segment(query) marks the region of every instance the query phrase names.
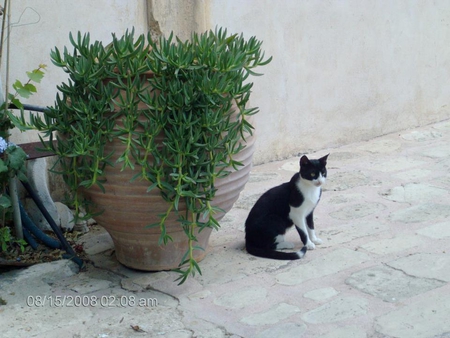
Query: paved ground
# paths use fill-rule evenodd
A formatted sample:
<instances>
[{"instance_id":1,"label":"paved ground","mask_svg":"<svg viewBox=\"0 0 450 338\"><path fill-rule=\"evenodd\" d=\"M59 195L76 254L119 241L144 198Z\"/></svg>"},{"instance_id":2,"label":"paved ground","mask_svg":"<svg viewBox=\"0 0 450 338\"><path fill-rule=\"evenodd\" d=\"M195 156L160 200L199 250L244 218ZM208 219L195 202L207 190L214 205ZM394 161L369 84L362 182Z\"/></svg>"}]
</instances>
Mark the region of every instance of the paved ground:
<instances>
[{"instance_id":1,"label":"paved ground","mask_svg":"<svg viewBox=\"0 0 450 338\"><path fill-rule=\"evenodd\" d=\"M289 179L297 169L297 158L255 166L250 180L234 208L222 221L222 230L214 233L208 255L201 264L203 275L192 278L181 287L172 282L177 275L171 272L147 273L132 271L117 264L111 249L111 242L103 231L91 231L84 244L96 265L77 275L75 266L66 261L38 265L25 270L6 273L0 277L0 296L8 303L0 307L0 337L168 337L172 338L205 337L328 337L332 338L395 337L450 337L450 120L441 123L339 148L319 151L317 157L330 152L328 163L329 179L316 213L316 227L325 244L307 253L304 259L292 262L274 261L252 257L244 251L244 221L250 208L261 193L267 189ZM292 232L288 237L300 245L296 233ZM46 305L40 304L46 296Z\"/></svg>"}]
</instances>

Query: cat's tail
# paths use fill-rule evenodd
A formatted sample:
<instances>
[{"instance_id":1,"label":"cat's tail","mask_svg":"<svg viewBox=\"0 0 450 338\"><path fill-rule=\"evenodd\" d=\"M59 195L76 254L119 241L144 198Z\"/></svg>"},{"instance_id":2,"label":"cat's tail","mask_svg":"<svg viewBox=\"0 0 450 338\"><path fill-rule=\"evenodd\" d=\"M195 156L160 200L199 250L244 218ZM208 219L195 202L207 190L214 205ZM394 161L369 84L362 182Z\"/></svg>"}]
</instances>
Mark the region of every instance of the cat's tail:
<instances>
[{"instance_id":1,"label":"cat's tail","mask_svg":"<svg viewBox=\"0 0 450 338\"><path fill-rule=\"evenodd\" d=\"M249 254L259 257L280 260L295 260L303 258L306 253L307 249L306 245L300 250L296 252L286 252L271 250L263 249L255 247L250 246L246 246L246 249Z\"/></svg>"}]
</instances>

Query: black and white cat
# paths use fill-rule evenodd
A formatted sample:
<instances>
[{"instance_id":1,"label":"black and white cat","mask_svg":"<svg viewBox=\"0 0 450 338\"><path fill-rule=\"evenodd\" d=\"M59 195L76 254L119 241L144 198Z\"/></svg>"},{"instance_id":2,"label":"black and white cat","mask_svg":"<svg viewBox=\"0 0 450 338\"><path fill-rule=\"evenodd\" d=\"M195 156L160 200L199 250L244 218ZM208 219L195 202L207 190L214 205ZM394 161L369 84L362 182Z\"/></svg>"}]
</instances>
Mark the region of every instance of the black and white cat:
<instances>
[{"instance_id":1,"label":"black and white cat","mask_svg":"<svg viewBox=\"0 0 450 338\"><path fill-rule=\"evenodd\" d=\"M302 156L300 160L300 170L292 177L290 181L270 189L260 197L251 210L245 224L246 251L255 256L283 260L293 260L302 258L308 250L314 249L316 244L321 244L322 240L317 237L314 229L313 212L320 199L322 191L321 187L325 182L327 174L326 166L328 155L316 160ZM285 242L284 235L294 224L304 245L302 249L296 252L282 252L278 250L295 248L293 243Z\"/></svg>"}]
</instances>

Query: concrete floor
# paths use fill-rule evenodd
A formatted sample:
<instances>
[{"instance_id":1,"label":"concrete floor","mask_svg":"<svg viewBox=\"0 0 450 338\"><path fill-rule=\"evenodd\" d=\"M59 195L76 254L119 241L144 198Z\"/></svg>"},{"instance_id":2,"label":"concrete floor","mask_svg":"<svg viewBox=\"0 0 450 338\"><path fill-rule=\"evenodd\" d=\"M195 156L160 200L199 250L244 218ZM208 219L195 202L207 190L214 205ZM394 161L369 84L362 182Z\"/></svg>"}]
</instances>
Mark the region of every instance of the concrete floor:
<instances>
[{"instance_id":1,"label":"concrete floor","mask_svg":"<svg viewBox=\"0 0 450 338\"><path fill-rule=\"evenodd\" d=\"M450 143L450 120L440 123L338 148L318 151L312 158L330 153L328 161L328 181L315 214L317 231L324 243L306 254L304 259L290 262L261 259L248 255L244 249L244 221L252 205L264 191L289 179L298 168L298 157L254 167L250 180L231 212L221 221L221 230L213 233L208 255L201 263L203 274L190 279L180 287L173 281L178 275L171 272L147 273L130 270L122 266L115 260L109 236L99 228L82 239L93 263L86 272L78 273L73 263L64 261L36 265L27 269L5 273L0 276L0 296L8 303L0 306L0 337L166 337L171 338L212 337L328 337L332 338L395 337L450 337ZM293 231L286 237L301 247L298 235Z\"/></svg>"}]
</instances>

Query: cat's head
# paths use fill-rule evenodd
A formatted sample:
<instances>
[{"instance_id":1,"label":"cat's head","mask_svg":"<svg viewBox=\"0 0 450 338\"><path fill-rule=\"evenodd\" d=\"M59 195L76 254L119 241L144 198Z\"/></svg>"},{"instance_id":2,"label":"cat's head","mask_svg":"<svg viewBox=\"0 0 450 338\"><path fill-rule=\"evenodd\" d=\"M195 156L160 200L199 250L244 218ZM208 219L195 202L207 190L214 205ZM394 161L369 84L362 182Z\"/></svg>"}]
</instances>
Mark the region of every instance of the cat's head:
<instances>
[{"instance_id":1,"label":"cat's head","mask_svg":"<svg viewBox=\"0 0 450 338\"><path fill-rule=\"evenodd\" d=\"M319 159L310 159L304 154L300 159L300 176L304 179L309 181L316 186L320 186L325 183L327 174L326 165L329 154Z\"/></svg>"}]
</instances>

